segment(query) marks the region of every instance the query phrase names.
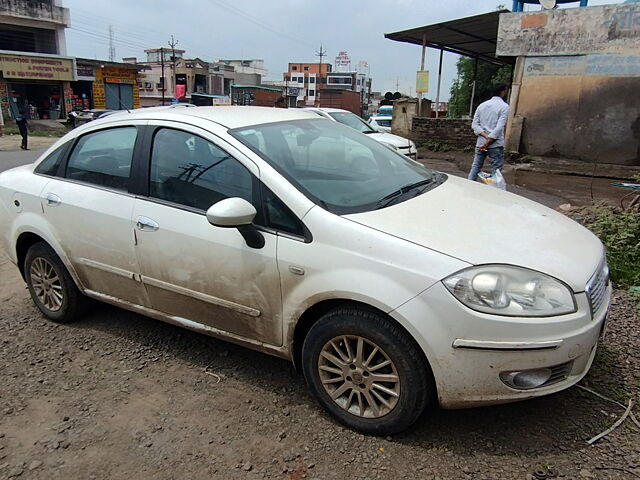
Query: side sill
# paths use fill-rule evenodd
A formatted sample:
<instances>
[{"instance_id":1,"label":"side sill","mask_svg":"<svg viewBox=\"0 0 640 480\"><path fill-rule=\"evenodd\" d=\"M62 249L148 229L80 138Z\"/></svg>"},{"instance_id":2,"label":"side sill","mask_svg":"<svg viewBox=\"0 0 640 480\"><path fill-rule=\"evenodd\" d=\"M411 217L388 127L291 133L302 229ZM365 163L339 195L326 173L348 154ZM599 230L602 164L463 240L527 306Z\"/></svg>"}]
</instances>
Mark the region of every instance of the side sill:
<instances>
[{"instance_id":1,"label":"side sill","mask_svg":"<svg viewBox=\"0 0 640 480\"><path fill-rule=\"evenodd\" d=\"M181 327L223 340L261 352L265 353L291 361L291 352L285 347L280 347L261 342L234 334L180 317L167 315L159 311L129 302L91 290L85 289L83 293L89 297L148 317Z\"/></svg>"}]
</instances>

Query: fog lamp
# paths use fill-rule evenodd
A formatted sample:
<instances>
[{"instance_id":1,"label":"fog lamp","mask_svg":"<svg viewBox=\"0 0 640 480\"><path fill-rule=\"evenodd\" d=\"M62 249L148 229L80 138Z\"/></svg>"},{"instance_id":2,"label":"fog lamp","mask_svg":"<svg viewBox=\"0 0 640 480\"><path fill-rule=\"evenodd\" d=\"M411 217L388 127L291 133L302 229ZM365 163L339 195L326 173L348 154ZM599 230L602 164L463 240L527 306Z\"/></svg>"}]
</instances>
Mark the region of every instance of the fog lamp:
<instances>
[{"instance_id":1,"label":"fog lamp","mask_svg":"<svg viewBox=\"0 0 640 480\"><path fill-rule=\"evenodd\" d=\"M520 371L502 372L500 375L500 379L508 386L515 389L526 390L536 388L542 386L550 379L552 372L550 368L538 368L540 369L535 369Z\"/></svg>"}]
</instances>

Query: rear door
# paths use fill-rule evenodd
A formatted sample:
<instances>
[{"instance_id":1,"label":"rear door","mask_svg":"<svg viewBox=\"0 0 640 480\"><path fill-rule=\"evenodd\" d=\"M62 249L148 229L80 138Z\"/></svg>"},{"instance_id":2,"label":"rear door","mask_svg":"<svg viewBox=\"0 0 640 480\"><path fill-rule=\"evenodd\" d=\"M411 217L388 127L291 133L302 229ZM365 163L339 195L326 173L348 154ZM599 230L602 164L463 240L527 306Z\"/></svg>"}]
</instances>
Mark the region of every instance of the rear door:
<instances>
[{"instance_id":1,"label":"rear door","mask_svg":"<svg viewBox=\"0 0 640 480\"><path fill-rule=\"evenodd\" d=\"M135 238L131 219L135 198L130 192L134 178L134 159L141 144L140 128L147 122L133 123L89 132L76 139L65 162L59 167L58 174L46 186L42 194L42 208L54 234L73 265L83 285L92 291L139 305L147 305L146 295L140 278L135 251Z\"/></svg>"}]
</instances>

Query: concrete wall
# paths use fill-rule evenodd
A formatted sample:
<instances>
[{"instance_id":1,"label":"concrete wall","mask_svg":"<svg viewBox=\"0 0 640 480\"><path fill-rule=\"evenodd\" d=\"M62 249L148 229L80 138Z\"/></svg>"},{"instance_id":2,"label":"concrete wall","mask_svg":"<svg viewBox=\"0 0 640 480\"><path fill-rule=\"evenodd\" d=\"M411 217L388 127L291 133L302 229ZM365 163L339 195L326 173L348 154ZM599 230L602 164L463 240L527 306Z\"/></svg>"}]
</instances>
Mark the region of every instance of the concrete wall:
<instances>
[{"instance_id":1,"label":"concrete wall","mask_svg":"<svg viewBox=\"0 0 640 480\"><path fill-rule=\"evenodd\" d=\"M463 119L414 117L411 137L418 146L429 141L437 142L450 145L461 149L470 146L474 146L476 142L476 137L473 132L471 126L471 120Z\"/></svg>"},{"instance_id":2,"label":"concrete wall","mask_svg":"<svg viewBox=\"0 0 640 480\"><path fill-rule=\"evenodd\" d=\"M517 55L518 59L511 102L512 114L523 118L522 122L511 121L508 131L509 148L535 155L570 158L586 161L624 165L640 165L640 3L632 3L596 7L565 9L532 13L510 13L501 15L497 51L499 55ZM513 138L520 138L519 146L514 144Z\"/></svg>"},{"instance_id":3,"label":"concrete wall","mask_svg":"<svg viewBox=\"0 0 640 480\"><path fill-rule=\"evenodd\" d=\"M410 138L413 124L413 119L418 116L418 99L414 98L401 98L393 102L392 129L392 133L408 138ZM425 117L430 117L431 113L431 100L423 99L422 102L422 110L421 115Z\"/></svg>"}]
</instances>

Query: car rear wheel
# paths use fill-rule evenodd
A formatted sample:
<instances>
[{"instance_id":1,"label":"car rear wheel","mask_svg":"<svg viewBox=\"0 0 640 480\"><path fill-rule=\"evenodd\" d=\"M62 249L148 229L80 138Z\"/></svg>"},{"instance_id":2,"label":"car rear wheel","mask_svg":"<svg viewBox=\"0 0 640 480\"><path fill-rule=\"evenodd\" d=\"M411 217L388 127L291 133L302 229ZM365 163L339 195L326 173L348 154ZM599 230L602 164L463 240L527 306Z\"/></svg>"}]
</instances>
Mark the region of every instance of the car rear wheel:
<instances>
[{"instance_id":1,"label":"car rear wheel","mask_svg":"<svg viewBox=\"0 0 640 480\"><path fill-rule=\"evenodd\" d=\"M43 314L52 321L63 323L73 321L83 314L89 301L78 289L63 263L50 246L43 242L39 242L30 247L26 255L24 265L24 272L27 285L33 301Z\"/></svg>"},{"instance_id":2,"label":"car rear wheel","mask_svg":"<svg viewBox=\"0 0 640 480\"><path fill-rule=\"evenodd\" d=\"M431 374L426 360L408 335L389 319L379 313L362 308L349 307L334 310L326 314L315 323L305 339L302 354L302 368L310 389L323 406L339 421L351 427L368 433L387 434L399 432L413 424L423 411L432 390Z\"/></svg>"}]
</instances>

